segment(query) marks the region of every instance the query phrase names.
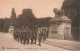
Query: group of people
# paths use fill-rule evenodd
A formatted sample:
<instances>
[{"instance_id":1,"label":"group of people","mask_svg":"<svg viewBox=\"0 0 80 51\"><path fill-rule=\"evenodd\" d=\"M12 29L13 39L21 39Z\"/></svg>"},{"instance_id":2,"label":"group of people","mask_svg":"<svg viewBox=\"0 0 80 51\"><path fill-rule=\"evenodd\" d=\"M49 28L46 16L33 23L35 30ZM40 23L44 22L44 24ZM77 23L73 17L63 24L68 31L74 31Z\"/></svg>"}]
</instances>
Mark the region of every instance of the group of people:
<instances>
[{"instance_id":1,"label":"group of people","mask_svg":"<svg viewBox=\"0 0 80 51\"><path fill-rule=\"evenodd\" d=\"M41 46L42 34L41 32L37 37L37 34L33 32L29 32L23 31L25 32L14 31L13 36L15 40L25 45L26 44L35 44L37 43L35 42L39 42L38 46L39 44ZM37 41L37 40L38 40L39 41Z\"/></svg>"}]
</instances>

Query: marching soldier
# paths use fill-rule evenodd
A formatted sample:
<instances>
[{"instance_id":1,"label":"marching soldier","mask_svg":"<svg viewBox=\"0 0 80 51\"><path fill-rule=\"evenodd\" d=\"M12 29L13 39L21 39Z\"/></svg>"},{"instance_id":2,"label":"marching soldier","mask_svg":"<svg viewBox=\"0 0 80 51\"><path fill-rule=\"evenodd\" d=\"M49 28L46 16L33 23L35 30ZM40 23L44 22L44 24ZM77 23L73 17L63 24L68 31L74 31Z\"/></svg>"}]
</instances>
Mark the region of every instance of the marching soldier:
<instances>
[{"instance_id":1,"label":"marching soldier","mask_svg":"<svg viewBox=\"0 0 80 51\"><path fill-rule=\"evenodd\" d=\"M17 33L18 33L17 31L15 35L17 41L17 38L18 40Z\"/></svg>"},{"instance_id":2,"label":"marching soldier","mask_svg":"<svg viewBox=\"0 0 80 51\"><path fill-rule=\"evenodd\" d=\"M35 34L34 38L35 42L36 45L37 36Z\"/></svg>"},{"instance_id":3,"label":"marching soldier","mask_svg":"<svg viewBox=\"0 0 80 51\"><path fill-rule=\"evenodd\" d=\"M31 44L33 44L33 34L32 32L31 39Z\"/></svg>"},{"instance_id":4,"label":"marching soldier","mask_svg":"<svg viewBox=\"0 0 80 51\"><path fill-rule=\"evenodd\" d=\"M17 31L15 30L13 34L15 40L17 40Z\"/></svg>"},{"instance_id":5,"label":"marching soldier","mask_svg":"<svg viewBox=\"0 0 80 51\"><path fill-rule=\"evenodd\" d=\"M39 46L41 46L42 35L42 31L39 35L38 39L39 41Z\"/></svg>"},{"instance_id":6,"label":"marching soldier","mask_svg":"<svg viewBox=\"0 0 80 51\"><path fill-rule=\"evenodd\" d=\"M17 40L17 30L15 33L15 40Z\"/></svg>"},{"instance_id":7,"label":"marching soldier","mask_svg":"<svg viewBox=\"0 0 80 51\"><path fill-rule=\"evenodd\" d=\"M22 43L23 38L22 35L23 33L21 31L20 36L20 42Z\"/></svg>"},{"instance_id":8,"label":"marching soldier","mask_svg":"<svg viewBox=\"0 0 80 51\"><path fill-rule=\"evenodd\" d=\"M26 36L27 44L29 44L29 35L27 34Z\"/></svg>"},{"instance_id":9,"label":"marching soldier","mask_svg":"<svg viewBox=\"0 0 80 51\"><path fill-rule=\"evenodd\" d=\"M18 43L19 42L20 36L19 31L17 34Z\"/></svg>"},{"instance_id":10,"label":"marching soldier","mask_svg":"<svg viewBox=\"0 0 80 51\"><path fill-rule=\"evenodd\" d=\"M15 39L16 39L15 36L15 32L14 30L13 37Z\"/></svg>"},{"instance_id":11,"label":"marching soldier","mask_svg":"<svg viewBox=\"0 0 80 51\"><path fill-rule=\"evenodd\" d=\"M34 37L35 43L36 44L37 37L37 33L36 31Z\"/></svg>"},{"instance_id":12,"label":"marching soldier","mask_svg":"<svg viewBox=\"0 0 80 51\"><path fill-rule=\"evenodd\" d=\"M26 42L26 32L23 32L23 40L24 44L23 42L24 46Z\"/></svg>"},{"instance_id":13,"label":"marching soldier","mask_svg":"<svg viewBox=\"0 0 80 51\"><path fill-rule=\"evenodd\" d=\"M35 42L34 43L36 44L37 37L36 34L33 34L33 38Z\"/></svg>"}]
</instances>

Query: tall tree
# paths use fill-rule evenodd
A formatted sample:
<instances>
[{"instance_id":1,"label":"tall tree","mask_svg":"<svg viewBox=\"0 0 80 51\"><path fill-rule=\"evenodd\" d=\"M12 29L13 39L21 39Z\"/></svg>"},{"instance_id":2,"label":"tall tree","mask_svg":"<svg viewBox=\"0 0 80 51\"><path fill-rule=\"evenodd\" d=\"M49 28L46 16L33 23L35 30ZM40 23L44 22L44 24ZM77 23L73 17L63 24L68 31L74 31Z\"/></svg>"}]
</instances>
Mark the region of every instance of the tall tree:
<instances>
[{"instance_id":1,"label":"tall tree","mask_svg":"<svg viewBox=\"0 0 80 51\"><path fill-rule=\"evenodd\" d=\"M80 28L79 28L80 27L80 0L64 0L63 5L62 5L62 9L65 11L65 15L68 16L72 21L71 25L72 25L72 34L73 34L74 39L79 39L80 36L80 33L79 33L80 30L79 30ZM76 27L76 28L74 28L75 31L73 31L73 27ZM78 27L78 28L77 28ZM76 33L75 32L76 32Z\"/></svg>"},{"instance_id":2,"label":"tall tree","mask_svg":"<svg viewBox=\"0 0 80 51\"><path fill-rule=\"evenodd\" d=\"M11 20L10 22L10 18L5 18L4 21L3 30L4 32L8 32L8 28L9 28Z\"/></svg>"},{"instance_id":3,"label":"tall tree","mask_svg":"<svg viewBox=\"0 0 80 51\"><path fill-rule=\"evenodd\" d=\"M4 31L3 30L4 23L4 19L0 18L0 32Z\"/></svg>"},{"instance_id":4,"label":"tall tree","mask_svg":"<svg viewBox=\"0 0 80 51\"><path fill-rule=\"evenodd\" d=\"M9 24L12 24L16 29L17 25L17 20L16 13L14 8L12 8L11 17L11 23Z\"/></svg>"},{"instance_id":5,"label":"tall tree","mask_svg":"<svg viewBox=\"0 0 80 51\"><path fill-rule=\"evenodd\" d=\"M11 17L11 19L16 19L16 15L15 10L16 9L12 8Z\"/></svg>"},{"instance_id":6,"label":"tall tree","mask_svg":"<svg viewBox=\"0 0 80 51\"><path fill-rule=\"evenodd\" d=\"M27 26L32 29L35 25L36 23L36 19L31 9L23 9L22 14L18 16L18 22L21 28L22 27L26 27Z\"/></svg>"}]
</instances>

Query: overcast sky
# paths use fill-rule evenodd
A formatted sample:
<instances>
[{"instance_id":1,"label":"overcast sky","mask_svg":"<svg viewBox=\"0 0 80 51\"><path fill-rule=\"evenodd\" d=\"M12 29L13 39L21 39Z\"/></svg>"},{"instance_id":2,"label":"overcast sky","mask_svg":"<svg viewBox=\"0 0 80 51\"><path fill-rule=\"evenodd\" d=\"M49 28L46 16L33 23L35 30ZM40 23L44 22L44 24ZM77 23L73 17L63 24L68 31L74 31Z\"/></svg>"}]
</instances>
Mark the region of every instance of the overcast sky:
<instances>
[{"instance_id":1,"label":"overcast sky","mask_svg":"<svg viewBox=\"0 0 80 51\"><path fill-rule=\"evenodd\" d=\"M63 1L64 0L0 0L0 18L6 18L4 17L10 18L11 14L12 7L13 8L15 8L15 11L17 15L22 13L22 10L26 8L27 10L27 8L31 8L34 14L37 18L44 17L49 17L47 16L54 17L53 9L56 8L60 9L62 5Z\"/></svg>"}]
</instances>

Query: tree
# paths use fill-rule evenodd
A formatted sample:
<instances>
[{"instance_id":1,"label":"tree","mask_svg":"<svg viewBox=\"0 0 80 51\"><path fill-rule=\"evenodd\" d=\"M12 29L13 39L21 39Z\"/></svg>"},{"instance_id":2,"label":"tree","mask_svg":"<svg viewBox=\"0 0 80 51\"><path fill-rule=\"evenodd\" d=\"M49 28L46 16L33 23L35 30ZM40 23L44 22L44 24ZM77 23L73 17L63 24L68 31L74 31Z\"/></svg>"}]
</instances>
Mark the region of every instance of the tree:
<instances>
[{"instance_id":1,"label":"tree","mask_svg":"<svg viewBox=\"0 0 80 51\"><path fill-rule=\"evenodd\" d=\"M50 20L53 18L49 17L45 17L47 18L37 18L37 23L38 27L49 27L50 25Z\"/></svg>"},{"instance_id":2,"label":"tree","mask_svg":"<svg viewBox=\"0 0 80 51\"><path fill-rule=\"evenodd\" d=\"M3 30L4 32L8 32L8 29L10 25L10 18L5 18L4 21Z\"/></svg>"},{"instance_id":3,"label":"tree","mask_svg":"<svg viewBox=\"0 0 80 51\"><path fill-rule=\"evenodd\" d=\"M4 31L3 30L4 23L4 19L0 18L0 32Z\"/></svg>"},{"instance_id":4,"label":"tree","mask_svg":"<svg viewBox=\"0 0 80 51\"><path fill-rule=\"evenodd\" d=\"M24 27L28 26L29 28L33 29L33 28L36 24L36 18L33 13L31 9L23 9L22 14L18 16L18 22L20 26L20 27Z\"/></svg>"},{"instance_id":5,"label":"tree","mask_svg":"<svg viewBox=\"0 0 80 51\"><path fill-rule=\"evenodd\" d=\"M15 29L17 26L17 19L16 15L15 10L16 9L12 8L11 16L10 21L11 19L10 25L11 23L13 27L14 26Z\"/></svg>"},{"instance_id":6,"label":"tree","mask_svg":"<svg viewBox=\"0 0 80 51\"><path fill-rule=\"evenodd\" d=\"M11 19L16 19L16 15L15 10L16 9L12 8L11 17Z\"/></svg>"},{"instance_id":7,"label":"tree","mask_svg":"<svg viewBox=\"0 0 80 51\"><path fill-rule=\"evenodd\" d=\"M76 31L75 30L74 32L72 28L72 32L74 39L79 39L80 35L79 31L80 23L80 0L64 0L62 7L62 9L65 11L65 15L69 17L72 21L71 25L73 29L74 26L75 27L79 27L75 29ZM74 33L76 32L76 34Z\"/></svg>"}]
</instances>

